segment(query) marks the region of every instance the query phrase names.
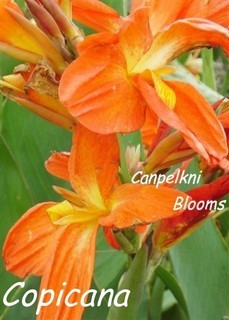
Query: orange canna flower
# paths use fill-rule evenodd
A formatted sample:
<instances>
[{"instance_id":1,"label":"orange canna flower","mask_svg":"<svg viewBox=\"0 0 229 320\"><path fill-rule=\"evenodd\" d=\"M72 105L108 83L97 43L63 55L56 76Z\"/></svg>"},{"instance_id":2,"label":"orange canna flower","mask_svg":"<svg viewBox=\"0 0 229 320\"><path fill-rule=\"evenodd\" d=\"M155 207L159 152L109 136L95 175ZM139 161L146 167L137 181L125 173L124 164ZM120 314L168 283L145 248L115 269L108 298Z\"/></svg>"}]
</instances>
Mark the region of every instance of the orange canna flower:
<instances>
[{"instance_id":1,"label":"orange canna flower","mask_svg":"<svg viewBox=\"0 0 229 320\"><path fill-rule=\"evenodd\" d=\"M190 148L190 145L188 145L181 133L178 131L171 133L171 128L167 125L161 121L156 133L152 129L150 132L150 126L152 122L150 115L146 118L146 122L142 129L142 134L143 140L149 148L146 161L145 160L144 168L145 172L156 172L162 169L168 168L172 165L193 157L196 153L194 148ZM225 132L227 139L227 146L228 144L229 113L228 111L218 115L217 117L223 128ZM227 172L229 168L229 164L228 160L224 158L217 165ZM212 110L220 105L220 102L218 102L212 106ZM204 160L205 166L209 167ZM211 169L215 166L212 163Z\"/></svg>"},{"instance_id":2,"label":"orange canna flower","mask_svg":"<svg viewBox=\"0 0 229 320\"><path fill-rule=\"evenodd\" d=\"M177 0L171 11L171 4L166 0L133 0L132 2L131 11L133 12L138 9L147 6L149 9L150 20L149 20L151 29L154 35L168 25L172 23L177 20L187 18L202 18L210 20L228 28L229 0L220 0L222 1L214 0L209 1L201 0Z\"/></svg>"},{"instance_id":3,"label":"orange canna flower","mask_svg":"<svg viewBox=\"0 0 229 320\"><path fill-rule=\"evenodd\" d=\"M179 132L173 132L164 139L157 144L151 154L147 158L144 165L144 171L147 173L157 172L160 170L168 168L175 164L186 160L192 158L195 154L194 150L189 147L182 136Z\"/></svg>"},{"instance_id":4,"label":"orange canna flower","mask_svg":"<svg viewBox=\"0 0 229 320\"><path fill-rule=\"evenodd\" d=\"M66 67L68 63L72 61L76 55L75 49L75 44L83 39L80 31L63 12L59 5L70 15L70 5L69 1L62 0L57 3L53 0L48 1L44 0L38 2L34 0L26 0L27 6L34 18L33 22L27 20L18 6L13 1L7 0L0 0L0 11L2 18L0 22L0 27L2 31L0 35L0 50L19 59L27 61L29 65L20 65L16 67L13 74L5 76L0 80L0 92L6 97L14 101L49 121L70 130L75 125L75 121L60 101L58 95L58 85L61 74Z\"/></svg>"},{"instance_id":5,"label":"orange canna flower","mask_svg":"<svg viewBox=\"0 0 229 320\"><path fill-rule=\"evenodd\" d=\"M177 196L184 196L183 192L163 187L157 188L151 185L140 185L124 184L115 188L118 171L119 150L115 135L102 136L94 133L79 125L75 131L71 153L54 153L46 163L47 170L58 177L70 181L74 192L58 187L54 189L66 199L60 203L45 202L31 208L16 224L9 232L4 245L3 253L6 269L23 278L29 274L42 276L41 288L52 288L56 293L60 290L63 282L67 283L66 288L67 292L76 287L80 289L82 294L90 288L94 264L96 234L100 225L105 227L118 229L138 225L151 223L160 219L180 214L179 210L174 213L173 206ZM43 308L37 319L80 319L83 312L83 307L79 305L73 308L67 308L63 304L56 308L54 304Z\"/></svg>"},{"instance_id":6,"label":"orange canna flower","mask_svg":"<svg viewBox=\"0 0 229 320\"><path fill-rule=\"evenodd\" d=\"M229 111L226 111L226 112L219 114L218 118L221 123L223 126L224 127L227 138L227 143L229 146Z\"/></svg>"},{"instance_id":7,"label":"orange canna flower","mask_svg":"<svg viewBox=\"0 0 229 320\"><path fill-rule=\"evenodd\" d=\"M97 31L109 31L114 32L118 31L122 23L123 18L119 14L118 12L104 3L100 1L96 0L72 0L72 9L73 17L78 21L92 28Z\"/></svg>"},{"instance_id":8,"label":"orange canna flower","mask_svg":"<svg viewBox=\"0 0 229 320\"><path fill-rule=\"evenodd\" d=\"M212 208L212 204L207 206L210 201L216 201L228 194L229 190L229 176L225 175L208 184L202 186L194 189L186 193L191 196L194 201L198 204L199 208L194 209L190 210L188 209L183 212L179 217L175 217L161 220L155 226L153 237L153 244L155 253L162 253L168 250L172 246L176 244L196 230L199 226L212 216L215 212ZM206 208L199 209L204 202Z\"/></svg>"},{"instance_id":9,"label":"orange canna flower","mask_svg":"<svg viewBox=\"0 0 229 320\"><path fill-rule=\"evenodd\" d=\"M55 79L53 72L48 66L42 65L32 66L20 65L15 68L15 73L11 75L3 76L2 80L0 80L0 92L6 97L47 120L68 130L72 130L75 124L75 120L73 118L67 111L58 98L58 83Z\"/></svg>"},{"instance_id":10,"label":"orange canna flower","mask_svg":"<svg viewBox=\"0 0 229 320\"><path fill-rule=\"evenodd\" d=\"M210 20L228 28L229 24L228 25L229 4L228 0L220 0L222 1L214 0L209 1L203 0L178 0L175 5L171 8L171 4L166 0L131 0L131 13L133 13L139 9L144 7L148 7L149 17L149 22L151 30L154 35L165 27L179 19L198 17ZM97 31L106 31L117 32L124 21L129 19L129 17L123 17L115 10L102 2L98 0L72 0L72 5L73 15L76 20Z\"/></svg>"},{"instance_id":11,"label":"orange canna flower","mask_svg":"<svg viewBox=\"0 0 229 320\"><path fill-rule=\"evenodd\" d=\"M227 147L224 133L220 124L210 105L191 85L176 81L164 81L161 77L175 70L167 64L181 54L194 48L208 46L216 46L221 44L227 53L229 52L228 31L224 28L210 21L198 18L179 20L168 26L153 38L149 25L149 19L147 7L136 11L124 21L117 35L105 32L89 37L78 46L79 58L69 65L61 79L59 92L61 100L71 115L91 130L104 134L115 132L130 132L140 129L144 123L146 110L150 109L154 116L154 121L156 125L159 118L172 127L180 131L189 145L210 163L218 163L227 153Z\"/></svg>"},{"instance_id":12,"label":"orange canna flower","mask_svg":"<svg viewBox=\"0 0 229 320\"><path fill-rule=\"evenodd\" d=\"M41 31L38 27L28 20L25 17L20 9L14 1L8 0L0 0L0 13L1 17L0 26L1 31L0 36L0 51L21 60L27 61L36 64L45 58L51 64L53 68L58 74L62 73L66 66L66 63L62 56L55 46L45 33Z\"/></svg>"}]
</instances>

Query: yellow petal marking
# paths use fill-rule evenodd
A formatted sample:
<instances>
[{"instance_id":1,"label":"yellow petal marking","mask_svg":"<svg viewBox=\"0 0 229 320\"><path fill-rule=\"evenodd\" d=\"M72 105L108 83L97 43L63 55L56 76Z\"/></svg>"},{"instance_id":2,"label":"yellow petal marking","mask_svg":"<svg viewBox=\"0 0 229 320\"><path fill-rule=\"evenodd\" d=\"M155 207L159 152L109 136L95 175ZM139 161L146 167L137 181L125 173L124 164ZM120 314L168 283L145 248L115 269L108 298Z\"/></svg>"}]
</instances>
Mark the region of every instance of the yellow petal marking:
<instances>
[{"instance_id":1,"label":"yellow petal marking","mask_svg":"<svg viewBox=\"0 0 229 320\"><path fill-rule=\"evenodd\" d=\"M157 94L164 103L166 105L172 110L175 106L176 102L176 96L174 92L155 72L152 72L152 77Z\"/></svg>"}]
</instances>

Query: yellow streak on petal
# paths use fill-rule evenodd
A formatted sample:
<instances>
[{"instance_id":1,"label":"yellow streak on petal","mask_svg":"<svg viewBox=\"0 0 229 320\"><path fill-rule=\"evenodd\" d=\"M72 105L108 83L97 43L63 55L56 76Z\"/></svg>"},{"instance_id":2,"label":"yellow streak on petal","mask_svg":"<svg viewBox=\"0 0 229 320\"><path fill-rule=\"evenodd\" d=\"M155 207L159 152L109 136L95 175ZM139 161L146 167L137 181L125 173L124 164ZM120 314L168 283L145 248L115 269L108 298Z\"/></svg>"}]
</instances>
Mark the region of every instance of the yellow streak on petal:
<instances>
[{"instance_id":1,"label":"yellow streak on petal","mask_svg":"<svg viewBox=\"0 0 229 320\"><path fill-rule=\"evenodd\" d=\"M99 211L93 210L93 208L87 208L89 207L82 208L75 205L66 200L53 206L47 210L48 213L53 224L58 225L64 225L74 223L84 223L89 221L93 221L97 219L101 216L101 212Z\"/></svg>"},{"instance_id":2,"label":"yellow streak on petal","mask_svg":"<svg viewBox=\"0 0 229 320\"><path fill-rule=\"evenodd\" d=\"M164 66L155 70L154 69L154 73L155 73L160 76L163 76L171 74L174 72L175 72L176 68L168 65L166 66Z\"/></svg>"},{"instance_id":3,"label":"yellow streak on petal","mask_svg":"<svg viewBox=\"0 0 229 320\"><path fill-rule=\"evenodd\" d=\"M157 93L160 98L164 103L166 105L171 109L172 109L175 107L176 101L176 96L173 90L166 84L164 82L155 72L152 72L152 78L154 82L155 88Z\"/></svg>"},{"instance_id":4,"label":"yellow streak on petal","mask_svg":"<svg viewBox=\"0 0 229 320\"><path fill-rule=\"evenodd\" d=\"M36 64L41 60L42 56L36 53L30 52L24 49L15 47L11 45L6 43L0 42L0 52L1 52L19 60L28 62Z\"/></svg>"},{"instance_id":5,"label":"yellow streak on petal","mask_svg":"<svg viewBox=\"0 0 229 320\"><path fill-rule=\"evenodd\" d=\"M53 67L57 73L62 73L66 67L67 66L63 58L55 46L52 42L38 27L34 25L24 17L13 10L9 8L7 8L7 10L10 14L17 22L23 29L25 35L26 47L25 49L30 49L31 47L31 43L29 42L33 41L34 45L36 46L36 50L34 50L33 46L31 51L36 51L34 52L45 56L52 63Z\"/></svg>"},{"instance_id":6,"label":"yellow streak on petal","mask_svg":"<svg viewBox=\"0 0 229 320\"><path fill-rule=\"evenodd\" d=\"M0 80L0 87L9 88L7 89L12 89L12 90L24 93L24 91L20 89L19 88L14 86L14 85L2 80Z\"/></svg>"},{"instance_id":7,"label":"yellow streak on petal","mask_svg":"<svg viewBox=\"0 0 229 320\"><path fill-rule=\"evenodd\" d=\"M26 85L26 81L25 80L22 76L21 74L11 74L13 75L9 75L3 76L3 81L4 81L19 89L23 90L25 85Z\"/></svg>"}]
</instances>

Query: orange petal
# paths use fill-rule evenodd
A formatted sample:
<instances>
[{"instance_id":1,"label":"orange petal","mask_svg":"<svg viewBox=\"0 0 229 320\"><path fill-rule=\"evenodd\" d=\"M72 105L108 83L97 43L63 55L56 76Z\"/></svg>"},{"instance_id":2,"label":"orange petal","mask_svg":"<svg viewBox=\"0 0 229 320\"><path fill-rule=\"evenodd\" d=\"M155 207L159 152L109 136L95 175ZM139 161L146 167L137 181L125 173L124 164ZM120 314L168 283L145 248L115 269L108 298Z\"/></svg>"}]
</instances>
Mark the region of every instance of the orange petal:
<instances>
[{"instance_id":1,"label":"orange petal","mask_svg":"<svg viewBox=\"0 0 229 320\"><path fill-rule=\"evenodd\" d=\"M80 54L78 55L82 55L83 51L85 51L92 48L96 46L101 46L108 45L117 44L119 40L117 34L114 34L110 32L101 32L95 34L89 35L81 42L77 45L77 52Z\"/></svg>"},{"instance_id":2,"label":"orange petal","mask_svg":"<svg viewBox=\"0 0 229 320\"><path fill-rule=\"evenodd\" d=\"M155 34L159 31L164 27L167 26L173 22L180 19L195 17L204 18L215 22L228 28L228 0L220 0L222 1L214 0L209 1L201 0L180 0L176 1L176 5L171 7L171 3L166 0L134 0L132 1L131 12L132 12L144 6L150 7L150 23L153 34Z\"/></svg>"},{"instance_id":3,"label":"orange petal","mask_svg":"<svg viewBox=\"0 0 229 320\"><path fill-rule=\"evenodd\" d=\"M21 53L18 51L25 52L24 56L29 58L28 51L41 57L39 58L46 57L52 63L55 70L59 72L63 71L66 66L65 62L60 54L54 45L48 37L36 26L24 17L19 8L17 9L16 4L8 0L3 0L0 4L0 16L1 14L0 27L1 31L0 36L0 41L16 48L16 52ZM34 62L34 56L32 55L32 62ZM9 55L11 52L9 49Z\"/></svg>"},{"instance_id":4,"label":"orange petal","mask_svg":"<svg viewBox=\"0 0 229 320\"><path fill-rule=\"evenodd\" d=\"M223 126L223 127L228 129L229 127L229 111L228 111L226 112L225 112L221 114L218 116L218 120L220 121Z\"/></svg>"},{"instance_id":5,"label":"orange petal","mask_svg":"<svg viewBox=\"0 0 229 320\"><path fill-rule=\"evenodd\" d=\"M0 37L0 41L13 45L17 47L37 54L42 55L42 50L37 44L33 37L26 32L14 18L7 9L8 8L14 11L22 17L23 17L23 13L17 5L17 4L12 1L8 0L2 0L0 3L0 13L1 17L0 26L1 30Z\"/></svg>"},{"instance_id":6,"label":"orange petal","mask_svg":"<svg viewBox=\"0 0 229 320\"><path fill-rule=\"evenodd\" d=\"M156 36L150 49L141 59L134 69L134 72L140 73L148 69L150 70L154 70L159 68L173 60L183 53L196 48L207 47L211 46L214 47L221 45L228 56L229 52L229 40L228 42L229 35L227 29L215 23L199 18L191 18L189 19L179 20L169 26L163 31Z\"/></svg>"},{"instance_id":7,"label":"orange petal","mask_svg":"<svg viewBox=\"0 0 229 320\"><path fill-rule=\"evenodd\" d=\"M88 26L97 31L109 31L116 32L119 28L122 22L120 15L113 9L104 3L100 1L94 0L72 0L72 7L73 17L78 21Z\"/></svg>"},{"instance_id":8,"label":"orange petal","mask_svg":"<svg viewBox=\"0 0 229 320\"><path fill-rule=\"evenodd\" d=\"M191 17L200 17L208 19L222 25L227 28L229 27L228 17L229 11L228 12L229 4L228 0L219 0L221 1L215 0L207 1L193 0L189 0L189 5L185 2L184 10L179 14L178 19L181 19Z\"/></svg>"},{"instance_id":9,"label":"orange petal","mask_svg":"<svg viewBox=\"0 0 229 320\"><path fill-rule=\"evenodd\" d=\"M132 0L131 5L131 11L132 13L138 9L143 7L145 6L149 6L152 2L152 0Z\"/></svg>"},{"instance_id":10,"label":"orange petal","mask_svg":"<svg viewBox=\"0 0 229 320\"><path fill-rule=\"evenodd\" d=\"M121 50L126 60L129 74L140 59L147 51L150 47L152 43L153 39L149 26L148 19L149 21L148 13L148 9L141 9L136 12L128 17L128 18L123 25L119 33L120 44Z\"/></svg>"},{"instance_id":11,"label":"orange petal","mask_svg":"<svg viewBox=\"0 0 229 320\"><path fill-rule=\"evenodd\" d=\"M153 139L155 138L157 134L158 124L158 118L155 113L152 113L147 107L146 112L146 117L145 122L142 128L141 129L141 133L144 145L145 144L148 148L152 143Z\"/></svg>"},{"instance_id":12,"label":"orange petal","mask_svg":"<svg viewBox=\"0 0 229 320\"><path fill-rule=\"evenodd\" d=\"M50 95L46 94L42 92L41 93L35 90L29 88L26 92L28 96L29 100L30 100L47 108L48 109L53 111L68 118L73 120L69 113L68 113L66 109L60 101L56 98Z\"/></svg>"},{"instance_id":13,"label":"orange petal","mask_svg":"<svg viewBox=\"0 0 229 320\"><path fill-rule=\"evenodd\" d=\"M212 107L203 96L199 94L197 90L189 84L176 81L168 81L167 84L173 89L176 94L177 102L174 111L179 117L186 127L194 133L196 137L202 144L205 148L209 154L217 159L221 159L227 155L228 151L227 145L224 132L222 127L214 112Z\"/></svg>"},{"instance_id":14,"label":"orange petal","mask_svg":"<svg viewBox=\"0 0 229 320\"><path fill-rule=\"evenodd\" d=\"M155 248L159 251L166 251L170 247L189 235L193 231L202 223L208 218L208 214L210 210L205 209L201 210L194 209L192 210L186 210L179 216L162 220L157 223L154 232L153 240ZM206 203L207 200L217 200L229 193L229 175L217 179L211 183L192 190L186 193L193 198L193 200L198 202L202 200Z\"/></svg>"},{"instance_id":15,"label":"orange petal","mask_svg":"<svg viewBox=\"0 0 229 320\"><path fill-rule=\"evenodd\" d=\"M75 124L73 120L68 117L59 114L40 105L28 100L26 96L21 98L22 97L17 96L17 92L12 92L12 94L6 96L13 101L17 102L18 104L35 113L44 119L48 121L64 128L71 131L73 128Z\"/></svg>"},{"instance_id":16,"label":"orange petal","mask_svg":"<svg viewBox=\"0 0 229 320\"><path fill-rule=\"evenodd\" d=\"M71 203L76 205L77 207L81 207L81 208L85 207L85 203L81 197L77 195L74 191L71 191L67 189L57 186L53 186L53 188L55 191L56 192Z\"/></svg>"},{"instance_id":17,"label":"orange petal","mask_svg":"<svg viewBox=\"0 0 229 320\"><path fill-rule=\"evenodd\" d=\"M35 206L26 212L12 228L9 232L5 241L3 251L3 257L5 264L7 270L22 278L30 274L37 275L41 275L46 267L50 254L51 249L56 237L56 227L51 223L46 210L51 207L56 203L49 203L43 203Z\"/></svg>"},{"instance_id":18,"label":"orange petal","mask_svg":"<svg viewBox=\"0 0 229 320\"><path fill-rule=\"evenodd\" d=\"M138 79L139 86L142 94L149 107L159 118L170 126L181 132L184 138L189 145L198 153L208 161L210 161L209 157L206 151L203 146L191 131L186 127L173 110L171 110L161 101L156 92L155 89L140 77Z\"/></svg>"},{"instance_id":19,"label":"orange petal","mask_svg":"<svg viewBox=\"0 0 229 320\"><path fill-rule=\"evenodd\" d=\"M48 320L46 319L59 320L80 319L85 308L80 305L80 299L83 293L90 289L94 266L95 250L95 244L98 226L97 224L78 225L74 224L60 230L58 241L53 248L53 251L49 258L49 262L43 275L40 289L53 289L57 297L58 292L62 289L64 289L64 296L59 306L57 307L55 302L46 307L42 307L37 319L38 320ZM82 292L73 294L69 300L70 303L78 302L78 305L73 307L67 307L64 302L64 297L73 289L78 289ZM66 285L62 286L64 282Z\"/></svg>"},{"instance_id":20,"label":"orange petal","mask_svg":"<svg viewBox=\"0 0 229 320\"><path fill-rule=\"evenodd\" d=\"M183 1L185 0L178 0L176 1L176 5L171 6L170 2L166 0L159 0L161 1L155 0L133 0L132 10L135 10L143 6L148 6L149 10L149 21L150 25L153 35L155 35L166 26L167 26L177 20L177 17L180 12L183 8L187 6L187 2L191 0L189 0Z\"/></svg>"},{"instance_id":21,"label":"orange petal","mask_svg":"<svg viewBox=\"0 0 229 320\"><path fill-rule=\"evenodd\" d=\"M81 196L95 206L104 209L103 200L101 196L107 197L110 193L116 181L118 172L119 150L117 140L115 135L100 135L92 132L80 125L78 125L75 131L73 139L73 144L70 157L69 169L70 173L70 180L73 187Z\"/></svg>"},{"instance_id":22,"label":"orange petal","mask_svg":"<svg viewBox=\"0 0 229 320\"><path fill-rule=\"evenodd\" d=\"M173 132L167 137L161 141L158 142L153 151L147 159L144 168L145 172L150 173L158 171L162 169L170 167L173 164L178 163L189 158L195 154L191 148L184 142L184 138L182 136L179 132Z\"/></svg>"},{"instance_id":23,"label":"orange petal","mask_svg":"<svg viewBox=\"0 0 229 320\"><path fill-rule=\"evenodd\" d=\"M110 206L111 214L108 216L100 218L100 223L105 226L110 226L118 228L126 228L134 225L151 223L169 216L175 216L181 213L181 211L174 211L173 209L177 196L184 196L184 193L179 191L162 187L158 188L152 185L142 185L124 184L116 189L110 199Z\"/></svg>"},{"instance_id":24,"label":"orange petal","mask_svg":"<svg viewBox=\"0 0 229 320\"><path fill-rule=\"evenodd\" d=\"M39 48L42 57L46 57L53 67L56 72L62 73L66 67L66 64L61 54L57 49L53 42L49 39L47 35L43 32L35 25L33 24L23 16L19 14L15 11L9 8L7 10L13 18L20 26L22 28L25 35L25 40L27 40L27 47L24 48L31 51L31 47L32 43L35 43L37 48ZM20 48L25 44L23 43L22 39L19 41L19 45L15 44Z\"/></svg>"},{"instance_id":25,"label":"orange petal","mask_svg":"<svg viewBox=\"0 0 229 320\"><path fill-rule=\"evenodd\" d=\"M69 159L70 154L66 152L54 152L45 163L45 167L48 172L57 177L64 180L69 181L70 178L69 177L68 167Z\"/></svg>"},{"instance_id":26,"label":"orange petal","mask_svg":"<svg viewBox=\"0 0 229 320\"><path fill-rule=\"evenodd\" d=\"M145 104L140 93L127 77L126 70L126 62L121 52L114 46L100 46L88 50L71 64L64 73L61 79L59 91L60 98L62 102L66 107L71 115L76 118L80 122L91 130L99 133L106 134L114 132L129 132L139 129L143 124L144 120Z\"/></svg>"}]
</instances>

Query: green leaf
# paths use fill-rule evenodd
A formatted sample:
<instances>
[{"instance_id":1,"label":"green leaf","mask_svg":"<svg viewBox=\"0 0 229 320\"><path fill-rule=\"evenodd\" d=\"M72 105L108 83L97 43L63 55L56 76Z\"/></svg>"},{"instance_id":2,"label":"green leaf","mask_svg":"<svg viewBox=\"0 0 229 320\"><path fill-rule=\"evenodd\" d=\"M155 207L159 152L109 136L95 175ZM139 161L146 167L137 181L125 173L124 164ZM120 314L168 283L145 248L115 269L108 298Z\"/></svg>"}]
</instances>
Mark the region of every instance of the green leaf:
<instances>
[{"instance_id":1,"label":"green leaf","mask_svg":"<svg viewBox=\"0 0 229 320\"><path fill-rule=\"evenodd\" d=\"M213 221L209 221L191 236L171 250L171 255L174 268L176 275L183 292L186 299L190 316L191 319L216 320L221 319L229 313L229 298L228 294L229 290L229 286L228 251L224 244L218 231Z\"/></svg>"},{"instance_id":2,"label":"green leaf","mask_svg":"<svg viewBox=\"0 0 229 320\"><path fill-rule=\"evenodd\" d=\"M167 287L173 294L174 296L177 300L180 306L188 317L188 310L184 295L175 277L168 271L164 268L160 266L155 270L155 272L160 278Z\"/></svg>"},{"instance_id":3,"label":"green leaf","mask_svg":"<svg viewBox=\"0 0 229 320\"><path fill-rule=\"evenodd\" d=\"M137 313L140 303L143 291L145 280L148 254L148 250L146 246L147 245L143 245L141 249L137 254L125 275L124 275L120 285L119 290L127 289L130 290L130 295L128 301L128 307L116 307L113 305L110 309L107 320L132 320L136 319Z\"/></svg>"},{"instance_id":4,"label":"green leaf","mask_svg":"<svg viewBox=\"0 0 229 320\"><path fill-rule=\"evenodd\" d=\"M115 280L119 280L120 277L123 273L125 268L126 260L126 254L122 251L118 251L111 248L108 244L104 238L103 233L104 232L100 232L97 242L96 255L95 270L94 277L94 281L99 289L100 290L103 288L110 288L111 285L113 285Z\"/></svg>"},{"instance_id":5,"label":"green leaf","mask_svg":"<svg viewBox=\"0 0 229 320\"><path fill-rule=\"evenodd\" d=\"M229 313L229 298L228 294L229 288L229 282L225 279L229 279L228 258L228 250L218 229L213 221L208 221L194 233L171 250L172 261L176 277L183 292L188 308L190 319L216 320L220 319ZM189 167L187 173L194 173L199 174L199 168L196 158ZM186 191L196 186L192 185L183 185L178 186L181 191Z\"/></svg>"},{"instance_id":6,"label":"green leaf","mask_svg":"<svg viewBox=\"0 0 229 320\"><path fill-rule=\"evenodd\" d=\"M165 286L164 282L158 277L156 275L155 278L153 282L150 286L149 291L149 308L148 306L149 312L149 319L154 320L161 320L162 308L163 298ZM156 268L155 272L157 270Z\"/></svg>"},{"instance_id":7,"label":"green leaf","mask_svg":"<svg viewBox=\"0 0 229 320\"><path fill-rule=\"evenodd\" d=\"M43 201L60 199L52 189L52 185L66 185L59 179L55 178L46 171L44 165L45 162L54 150L59 151L69 151L71 142L71 134L65 130L45 121L32 113L10 101L7 101L3 112L3 121L2 134L15 159L19 171L27 185L27 192L30 194L33 204Z\"/></svg>"},{"instance_id":8,"label":"green leaf","mask_svg":"<svg viewBox=\"0 0 229 320\"><path fill-rule=\"evenodd\" d=\"M183 311L179 306L180 305L176 304L168 310L164 313L163 312L161 320L188 320L187 317ZM204 319L192 319L195 320L206 320Z\"/></svg>"},{"instance_id":9,"label":"green leaf","mask_svg":"<svg viewBox=\"0 0 229 320\"><path fill-rule=\"evenodd\" d=\"M202 49L201 54L203 62L203 69L201 77L203 84L204 82L207 86L216 91L217 90L216 85L214 68L213 49L208 49L204 48L206 49Z\"/></svg>"},{"instance_id":10,"label":"green leaf","mask_svg":"<svg viewBox=\"0 0 229 320\"><path fill-rule=\"evenodd\" d=\"M40 279L38 278L33 277L29 277L24 280L18 280L21 282L25 282L25 284L24 288L19 288L17 291L15 287L15 292L8 301L14 301L19 300L18 304L14 305L15 306L7 307L4 311L4 313L0 316L0 320L12 320L16 319L25 320L35 320L36 318L35 314L36 312L36 307L37 303L35 303L30 307L24 307L21 302L23 296L27 291L31 289L35 289L38 293L39 291L39 287ZM29 300L29 296L28 295L28 300L25 300L28 302L32 300L32 293L30 296L31 300Z\"/></svg>"},{"instance_id":11,"label":"green leaf","mask_svg":"<svg viewBox=\"0 0 229 320\"><path fill-rule=\"evenodd\" d=\"M1 223L0 244L2 249L4 239L10 227L31 204L31 199L25 182L20 174L19 170L13 157L11 152L8 148L6 143L2 135L0 135L0 152L1 156L0 161L0 201ZM7 274L5 270L1 259L0 269L1 287L1 291L0 298L2 302L2 296L9 287L16 281L19 279L8 273ZM5 307L3 304L0 304L0 313L2 313Z\"/></svg>"}]
</instances>

